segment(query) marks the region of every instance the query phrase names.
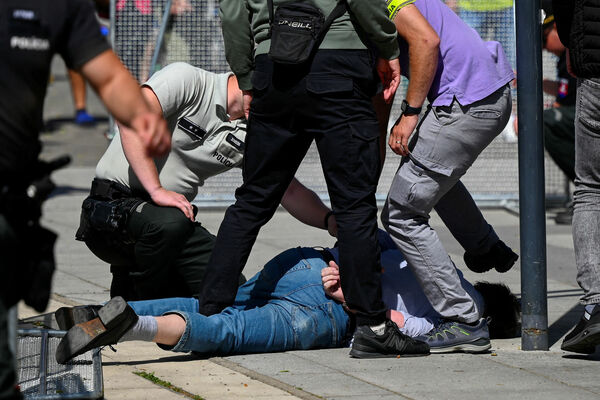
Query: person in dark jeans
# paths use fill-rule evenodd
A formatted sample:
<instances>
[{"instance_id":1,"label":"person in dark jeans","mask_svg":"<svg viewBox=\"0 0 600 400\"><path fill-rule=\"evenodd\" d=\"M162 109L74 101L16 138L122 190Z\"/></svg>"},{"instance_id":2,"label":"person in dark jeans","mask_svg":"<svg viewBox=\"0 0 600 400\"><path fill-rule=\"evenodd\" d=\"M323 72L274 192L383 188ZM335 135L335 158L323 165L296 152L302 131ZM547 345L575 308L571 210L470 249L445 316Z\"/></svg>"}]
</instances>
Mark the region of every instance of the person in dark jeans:
<instances>
[{"instance_id":1,"label":"person in dark jeans","mask_svg":"<svg viewBox=\"0 0 600 400\"><path fill-rule=\"evenodd\" d=\"M561 41L567 48L567 67L570 73L578 77L578 85L575 121L575 189L574 196L573 237L577 275L577 282L584 292L579 302L584 308L583 315L578 323L565 337L561 346L562 350L586 354L593 353L600 342L600 158L600 54L597 50L597 39L600 34L600 0L554 0L553 5L558 33Z\"/></svg>"},{"instance_id":2,"label":"person in dark jeans","mask_svg":"<svg viewBox=\"0 0 600 400\"><path fill-rule=\"evenodd\" d=\"M559 39L551 4L545 4L546 17L543 24L543 40L544 48L558 57L557 66L557 81L544 79L543 88L545 92L556 96L553 106L543 111L543 127L545 148L554 161L572 183L575 178L575 106L577 87L577 79L569 74L567 70L567 64L566 49ZM567 205L566 209L559 211L555 217L556 224L571 224L573 215L572 203Z\"/></svg>"}]
</instances>

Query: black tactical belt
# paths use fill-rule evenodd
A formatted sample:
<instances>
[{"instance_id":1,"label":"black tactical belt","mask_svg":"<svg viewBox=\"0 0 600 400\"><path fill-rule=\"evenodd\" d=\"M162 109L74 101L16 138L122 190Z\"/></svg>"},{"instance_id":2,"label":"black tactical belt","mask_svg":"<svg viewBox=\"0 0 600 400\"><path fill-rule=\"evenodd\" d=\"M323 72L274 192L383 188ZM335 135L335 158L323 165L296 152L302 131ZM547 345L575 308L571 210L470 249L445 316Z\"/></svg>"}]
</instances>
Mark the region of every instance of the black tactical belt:
<instances>
[{"instance_id":1,"label":"black tactical belt","mask_svg":"<svg viewBox=\"0 0 600 400\"><path fill-rule=\"evenodd\" d=\"M91 188L90 192L90 196L94 198L109 200L113 200L128 197L133 197L134 195L130 188L117 182L110 180L104 179L94 178Z\"/></svg>"}]
</instances>

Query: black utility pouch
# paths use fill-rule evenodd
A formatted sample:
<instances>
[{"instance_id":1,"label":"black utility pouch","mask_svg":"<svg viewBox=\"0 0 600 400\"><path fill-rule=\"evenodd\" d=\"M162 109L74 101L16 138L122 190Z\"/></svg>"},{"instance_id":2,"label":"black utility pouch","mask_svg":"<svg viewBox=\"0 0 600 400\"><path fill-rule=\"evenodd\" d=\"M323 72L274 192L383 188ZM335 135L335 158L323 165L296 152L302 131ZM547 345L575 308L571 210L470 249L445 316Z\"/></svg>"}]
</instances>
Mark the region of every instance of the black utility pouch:
<instances>
[{"instance_id":1,"label":"black utility pouch","mask_svg":"<svg viewBox=\"0 0 600 400\"><path fill-rule=\"evenodd\" d=\"M323 15L317 7L307 3L287 3L278 7L274 14L271 24L271 43L268 55L275 62L285 64L300 64L306 62L312 54L325 20Z\"/></svg>"},{"instance_id":2,"label":"black utility pouch","mask_svg":"<svg viewBox=\"0 0 600 400\"><path fill-rule=\"evenodd\" d=\"M339 0L337 5L326 20L319 8L309 2L294 1L281 4L274 13L272 0L268 0L270 27L270 35L271 43L268 55L275 63L295 65L307 62L318 48L333 20L341 16L345 11L344 0Z\"/></svg>"},{"instance_id":3,"label":"black utility pouch","mask_svg":"<svg viewBox=\"0 0 600 400\"><path fill-rule=\"evenodd\" d=\"M90 229L101 232L113 232L124 233L130 213L144 200L136 198L127 198L108 201L95 199L91 197L87 197L82 204L82 212L80 226L76 235L76 240L85 240L86 236Z\"/></svg>"}]
</instances>

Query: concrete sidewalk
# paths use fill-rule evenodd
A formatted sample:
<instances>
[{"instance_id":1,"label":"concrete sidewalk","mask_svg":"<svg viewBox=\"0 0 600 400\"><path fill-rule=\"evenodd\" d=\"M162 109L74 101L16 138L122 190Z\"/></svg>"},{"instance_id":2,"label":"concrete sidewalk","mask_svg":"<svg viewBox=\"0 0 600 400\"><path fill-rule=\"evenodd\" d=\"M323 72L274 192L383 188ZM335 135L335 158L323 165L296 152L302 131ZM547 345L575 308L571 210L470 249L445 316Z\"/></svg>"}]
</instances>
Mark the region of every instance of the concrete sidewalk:
<instances>
[{"instance_id":1,"label":"concrete sidewalk","mask_svg":"<svg viewBox=\"0 0 600 400\"><path fill-rule=\"evenodd\" d=\"M548 220L548 295L550 352L520 350L520 338L492 341L492 353L480 355L454 354L402 359L357 360L349 358L347 349L315 350L199 359L190 355L180 355L161 350L152 343L133 342L118 344L116 353L107 348L103 352L105 399L167 399L174 398L235 399L267 399L290 398L315 399L547 399L600 399L600 353L584 356L561 352L561 339L582 315L576 301L581 293L576 284L572 241L569 226L558 226ZM43 136L45 158L67 152L74 155L73 165L54 174L59 189L45 205L44 224L60 234L56 249L57 269L54 278L52 310L60 306L101 302L109 299L110 274L108 266L94 257L84 244L74 240L81 203L89 189L95 163L104 150L106 142L102 135L106 124L82 130L69 123L61 123L57 130ZM257 272L265 262L284 249L296 246L333 245L333 240L323 231L304 226L284 212L279 212L261 232L245 270L247 277ZM518 266L505 274L491 272L477 276L464 268L461 249L437 217L433 215L432 224L440 234L453 259L471 281L481 280L505 282L515 293L520 293L520 274ZM519 218L503 210L491 210L484 213L503 239L515 250L519 249ZM68 86L59 78L50 89L46 117L60 119L72 115L68 108ZM201 211L198 218L209 231L216 233L224 210ZM103 112L92 97L90 110L95 113ZM20 317L33 315L31 310L21 306ZM180 393L167 388L166 381ZM138 376L145 371L146 378Z\"/></svg>"},{"instance_id":2,"label":"concrete sidewalk","mask_svg":"<svg viewBox=\"0 0 600 400\"><path fill-rule=\"evenodd\" d=\"M468 399L491 398L590 399L600 397L600 384L598 380L600 354L581 356L565 353L559 349L561 338L579 318L581 310L576 306L580 290L573 284L562 283L549 277L548 283L549 335L552 346L550 352L526 352L520 350L520 339L494 340L492 353L483 355L454 354L405 359L357 360L348 358L348 349L321 350L237 356L200 360L194 357L166 352L151 343L119 343L116 354L109 349L103 350L105 395L107 399L157 399L182 396L133 374L137 372L146 372L189 393L207 399L256 398L357 398ZM57 249L58 268L54 280L53 307L68 304L96 303L108 300L110 277L108 266L96 259L82 243L73 240L78 221L78 211L93 172L91 168L73 167L54 174L61 190L46 203L44 222L60 233ZM245 271L249 277L275 254L287 248L300 245L332 245L332 240L324 232L304 226L282 211L262 230ZM511 246L518 249L518 218L504 211L485 211L486 216ZM565 252L572 252L571 245L560 228L548 223L549 242L563 246L549 246L548 258L550 267ZM516 294L520 292L520 275L517 267L505 274L491 273L476 275L463 268L468 279L506 282ZM432 223L440 232L454 259L462 267L462 254L438 218L434 217ZM199 218L210 231L216 232L222 216L222 211L201 211Z\"/></svg>"}]
</instances>

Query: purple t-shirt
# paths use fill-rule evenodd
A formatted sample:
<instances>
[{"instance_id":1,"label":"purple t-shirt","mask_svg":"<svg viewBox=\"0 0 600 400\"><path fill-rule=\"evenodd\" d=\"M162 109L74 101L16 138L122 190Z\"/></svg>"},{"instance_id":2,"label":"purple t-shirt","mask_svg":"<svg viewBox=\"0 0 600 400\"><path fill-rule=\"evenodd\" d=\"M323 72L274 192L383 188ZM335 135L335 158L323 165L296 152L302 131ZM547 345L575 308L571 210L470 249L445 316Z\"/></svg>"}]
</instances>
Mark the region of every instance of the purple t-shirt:
<instances>
[{"instance_id":1,"label":"purple t-shirt","mask_svg":"<svg viewBox=\"0 0 600 400\"><path fill-rule=\"evenodd\" d=\"M450 105L455 97L461 105L468 105L485 98L514 79L514 74L500 44L496 41L484 42L477 33L465 23L449 8L440 0L416 0L414 4L437 33L440 39L440 52L437 71L428 95L429 102L434 106ZM404 39L399 38L400 52L400 62L403 74L409 78L408 51L408 45Z\"/></svg>"}]
</instances>

